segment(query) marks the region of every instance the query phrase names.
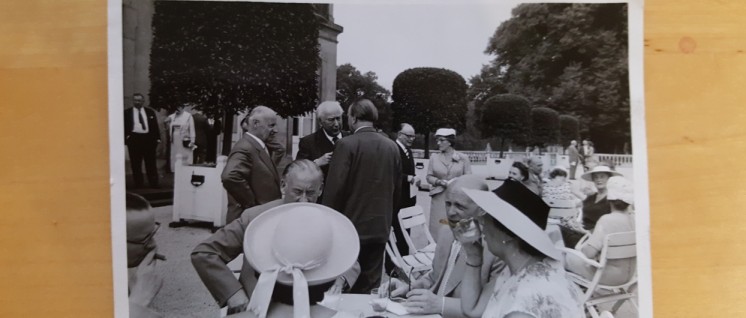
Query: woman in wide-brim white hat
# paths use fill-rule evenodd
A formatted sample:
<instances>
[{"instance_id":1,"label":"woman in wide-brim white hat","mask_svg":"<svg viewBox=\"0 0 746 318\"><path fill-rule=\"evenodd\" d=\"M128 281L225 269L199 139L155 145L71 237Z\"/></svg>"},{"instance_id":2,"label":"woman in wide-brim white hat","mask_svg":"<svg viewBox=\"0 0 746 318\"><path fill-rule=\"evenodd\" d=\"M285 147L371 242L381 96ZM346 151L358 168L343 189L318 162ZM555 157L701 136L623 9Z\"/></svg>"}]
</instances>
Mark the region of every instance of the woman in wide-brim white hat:
<instances>
[{"instance_id":1,"label":"woman in wide-brim white hat","mask_svg":"<svg viewBox=\"0 0 746 318\"><path fill-rule=\"evenodd\" d=\"M600 217L611 212L606 196L607 194L607 189L606 185L609 179L614 176L623 176L610 167L606 165L598 165L589 171L583 174L581 178L592 183L597 191L588 195L583 202L582 217L583 228L588 231L592 231L595 227L596 223ZM575 242L566 242L570 246L574 246Z\"/></svg>"},{"instance_id":2,"label":"woman in wide-brim white hat","mask_svg":"<svg viewBox=\"0 0 746 318\"><path fill-rule=\"evenodd\" d=\"M240 317L292 317L296 318L319 317L350 317L349 313L339 312L317 304L323 300L324 294L333 284L336 278L353 266L359 254L359 238L354 226L349 219L339 212L324 206L312 203L290 203L271 209L260 215L249 224L244 237L244 254L246 259L259 275L258 280L247 309Z\"/></svg>"},{"instance_id":3,"label":"woman in wide-brim white hat","mask_svg":"<svg viewBox=\"0 0 746 318\"><path fill-rule=\"evenodd\" d=\"M437 145L440 152L431 154L426 179L432 186L430 193L431 199L429 219L429 230L432 236L437 240L440 232L444 230L448 230L445 209L445 190L450 182L456 178L463 175L472 173L470 160L468 156L455 150L455 144L456 130L449 128L441 128L436 131L435 136Z\"/></svg>"},{"instance_id":4,"label":"woman in wide-brim white hat","mask_svg":"<svg viewBox=\"0 0 746 318\"><path fill-rule=\"evenodd\" d=\"M561 260L561 253L555 246L545 231L549 209L540 197L516 181L509 179L493 192L464 189L464 192L485 212L476 219L488 250L507 264L506 268L497 277L493 290L482 285L479 272L483 249L481 241L465 241L461 235L457 235L467 256L461 297L463 313L483 312L483 317L497 317L501 318L519 314L539 318L562 317L581 317L583 313L579 290L569 280Z\"/></svg>"}]
</instances>

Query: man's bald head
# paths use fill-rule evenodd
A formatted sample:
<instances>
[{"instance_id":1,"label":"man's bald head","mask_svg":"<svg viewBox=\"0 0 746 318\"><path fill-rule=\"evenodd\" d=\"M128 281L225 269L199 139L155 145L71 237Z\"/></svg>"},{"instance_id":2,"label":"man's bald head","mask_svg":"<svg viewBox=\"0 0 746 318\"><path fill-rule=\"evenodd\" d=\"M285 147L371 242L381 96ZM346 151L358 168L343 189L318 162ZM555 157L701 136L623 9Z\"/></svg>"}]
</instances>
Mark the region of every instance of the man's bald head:
<instances>
[{"instance_id":1,"label":"man's bald head","mask_svg":"<svg viewBox=\"0 0 746 318\"><path fill-rule=\"evenodd\" d=\"M467 174L459 177L449 184L445 192L446 212L448 219L453 222L457 222L463 219L477 216L481 210L478 205L474 202L464 193L463 189L470 189L487 191L489 189L487 184L483 177L471 174Z\"/></svg>"}]
</instances>

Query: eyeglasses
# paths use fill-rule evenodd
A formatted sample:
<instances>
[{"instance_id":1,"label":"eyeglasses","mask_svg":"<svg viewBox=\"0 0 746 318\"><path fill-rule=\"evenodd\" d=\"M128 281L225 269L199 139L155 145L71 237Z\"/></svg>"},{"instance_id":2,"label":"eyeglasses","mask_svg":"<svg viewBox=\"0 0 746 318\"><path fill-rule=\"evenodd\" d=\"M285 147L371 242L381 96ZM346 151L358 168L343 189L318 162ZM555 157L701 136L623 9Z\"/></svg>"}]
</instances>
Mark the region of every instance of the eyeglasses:
<instances>
[{"instance_id":1,"label":"eyeglasses","mask_svg":"<svg viewBox=\"0 0 746 318\"><path fill-rule=\"evenodd\" d=\"M448 141L448 139L442 138L438 138L437 140L436 138L436 143L445 142L443 141Z\"/></svg>"},{"instance_id":2,"label":"eyeglasses","mask_svg":"<svg viewBox=\"0 0 746 318\"><path fill-rule=\"evenodd\" d=\"M413 139L417 136L413 134L399 133L402 135L408 138Z\"/></svg>"},{"instance_id":3,"label":"eyeglasses","mask_svg":"<svg viewBox=\"0 0 746 318\"><path fill-rule=\"evenodd\" d=\"M127 240L127 243L135 244L144 245L148 244L159 229L161 224L159 222L155 222L155 226L152 232L147 235L146 237L139 241Z\"/></svg>"}]
</instances>

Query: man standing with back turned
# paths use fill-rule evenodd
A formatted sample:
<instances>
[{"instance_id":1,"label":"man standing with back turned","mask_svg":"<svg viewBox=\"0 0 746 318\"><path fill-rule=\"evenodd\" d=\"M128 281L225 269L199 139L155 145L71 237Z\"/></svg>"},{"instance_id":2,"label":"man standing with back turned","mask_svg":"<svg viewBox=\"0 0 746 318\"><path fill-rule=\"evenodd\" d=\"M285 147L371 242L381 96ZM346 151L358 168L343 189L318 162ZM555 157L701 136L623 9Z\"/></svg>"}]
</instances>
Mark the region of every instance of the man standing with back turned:
<instances>
[{"instance_id":1,"label":"man standing with back turned","mask_svg":"<svg viewBox=\"0 0 746 318\"><path fill-rule=\"evenodd\" d=\"M330 165L324 192L323 204L343 213L354 223L360 238L360 250L358 261L361 267L361 275L351 289L351 293L368 293L380 284L383 262L383 255L395 211L398 211L401 182L401 160L397 144L376 131L372 124L378 119L377 109L371 101L363 99L352 104L349 109L348 124L355 133L338 141L335 148Z\"/></svg>"}]
</instances>

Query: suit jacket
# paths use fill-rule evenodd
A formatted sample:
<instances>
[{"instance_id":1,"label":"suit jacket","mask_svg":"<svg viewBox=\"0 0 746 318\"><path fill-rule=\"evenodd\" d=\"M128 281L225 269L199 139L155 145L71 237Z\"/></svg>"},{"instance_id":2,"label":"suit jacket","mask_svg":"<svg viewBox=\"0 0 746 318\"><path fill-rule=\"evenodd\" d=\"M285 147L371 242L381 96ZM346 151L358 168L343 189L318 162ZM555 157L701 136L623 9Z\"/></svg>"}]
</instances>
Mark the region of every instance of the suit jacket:
<instances>
[{"instance_id":1,"label":"suit jacket","mask_svg":"<svg viewBox=\"0 0 746 318\"><path fill-rule=\"evenodd\" d=\"M320 157L329 152L333 152L335 145L331 143L322 129L318 129L317 131L300 139L295 160L302 159L307 159L312 161ZM329 165L321 167L325 179L328 174L329 169ZM342 131L342 137L346 137L350 133Z\"/></svg>"},{"instance_id":2,"label":"suit jacket","mask_svg":"<svg viewBox=\"0 0 746 318\"><path fill-rule=\"evenodd\" d=\"M460 300L461 296L460 291L461 283L466 267L465 261L466 256L462 249L455 262L447 282L443 282L451 252L451 249L454 238L450 229L444 228L439 233L435 253L433 260L432 269L419 280L424 280L426 284L433 293L437 293L441 284L445 284L444 296L445 296L445 304L443 314L443 318L454 317L464 317L462 313ZM481 277L484 285L494 281L501 271L505 268L505 263L485 249L483 253L483 261L481 271Z\"/></svg>"},{"instance_id":3,"label":"suit jacket","mask_svg":"<svg viewBox=\"0 0 746 318\"><path fill-rule=\"evenodd\" d=\"M195 132L195 144L198 148L202 150L206 150L207 146L208 130L210 129L207 117L200 113L194 113L193 117Z\"/></svg>"},{"instance_id":4,"label":"suit jacket","mask_svg":"<svg viewBox=\"0 0 746 318\"><path fill-rule=\"evenodd\" d=\"M567 150L567 151L569 158L569 162L572 163L577 163L579 160L579 153L577 147L570 145Z\"/></svg>"},{"instance_id":5,"label":"suit jacket","mask_svg":"<svg viewBox=\"0 0 746 318\"><path fill-rule=\"evenodd\" d=\"M416 204L416 196L411 198L410 188L410 184L407 177L415 175L415 166L413 157L408 157L406 152L397 144L399 151L401 159L402 165L402 173L401 196L401 204L400 208L405 208L413 206Z\"/></svg>"},{"instance_id":6,"label":"suit jacket","mask_svg":"<svg viewBox=\"0 0 746 318\"><path fill-rule=\"evenodd\" d=\"M160 133L159 124L157 120L156 114L154 110L148 107L143 106L145 110L146 115L146 119L148 127L148 131L147 135L150 140L154 143L160 140ZM133 113L136 107L132 107L124 110L124 126L125 144L127 144L128 139L131 137L134 126L134 122Z\"/></svg>"},{"instance_id":7,"label":"suit jacket","mask_svg":"<svg viewBox=\"0 0 746 318\"><path fill-rule=\"evenodd\" d=\"M228 194L228 207L226 224L238 218L244 209L263 204L281 198L280 185L280 177L274 163L269 155L255 139L247 134L243 134L242 138L232 148L225 167L221 175L222 183Z\"/></svg>"},{"instance_id":8,"label":"suit jacket","mask_svg":"<svg viewBox=\"0 0 746 318\"><path fill-rule=\"evenodd\" d=\"M240 217L216 232L209 238L195 247L191 255L192 264L203 282L221 308L225 305L228 299L242 287L248 296L251 296L257 281L254 270L245 258L243 263L240 276L237 280L232 271L228 268L227 264L243 253L243 243L244 235L249 223L263 212L283 204L283 200L279 199L265 204L248 209ZM360 267L357 262L353 267L342 275L347 281L350 286L355 282L360 272Z\"/></svg>"},{"instance_id":9,"label":"suit jacket","mask_svg":"<svg viewBox=\"0 0 746 318\"><path fill-rule=\"evenodd\" d=\"M387 241L394 214L399 208L399 199L401 192L401 160L396 143L377 132L373 127L363 127L353 134L338 141L334 150L324 191L323 204L344 214L354 223L362 243L383 243Z\"/></svg>"}]
</instances>

